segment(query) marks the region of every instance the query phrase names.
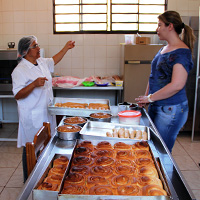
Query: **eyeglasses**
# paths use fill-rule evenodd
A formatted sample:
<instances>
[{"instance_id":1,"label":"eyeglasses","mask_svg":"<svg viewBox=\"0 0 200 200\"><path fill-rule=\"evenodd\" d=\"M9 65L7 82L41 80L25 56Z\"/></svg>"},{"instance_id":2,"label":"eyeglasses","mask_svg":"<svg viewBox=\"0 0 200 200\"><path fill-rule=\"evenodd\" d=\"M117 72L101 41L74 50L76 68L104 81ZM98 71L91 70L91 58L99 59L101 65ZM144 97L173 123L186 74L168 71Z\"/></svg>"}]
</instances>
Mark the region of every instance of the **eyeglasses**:
<instances>
[{"instance_id":1,"label":"eyeglasses","mask_svg":"<svg viewBox=\"0 0 200 200\"><path fill-rule=\"evenodd\" d=\"M38 47L40 47L40 45L39 44L35 44L35 45L28 48L33 49L34 49Z\"/></svg>"}]
</instances>

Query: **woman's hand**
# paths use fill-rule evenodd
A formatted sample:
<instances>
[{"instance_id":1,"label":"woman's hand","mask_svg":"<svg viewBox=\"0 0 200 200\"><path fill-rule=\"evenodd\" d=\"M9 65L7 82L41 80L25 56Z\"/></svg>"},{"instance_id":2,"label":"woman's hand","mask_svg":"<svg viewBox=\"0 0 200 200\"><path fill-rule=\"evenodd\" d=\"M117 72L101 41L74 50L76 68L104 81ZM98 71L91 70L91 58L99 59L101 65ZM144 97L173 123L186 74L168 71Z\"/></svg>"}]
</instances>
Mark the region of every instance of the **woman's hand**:
<instances>
[{"instance_id":1,"label":"woman's hand","mask_svg":"<svg viewBox=\"0 0 200 200\"><path fill-rule=\"evenodd\" d=\"M68 48L66 49L71 49L75 47L75 41L68 41L65 46Z\"/></svg>"},{"instance_id":2,"label":"woman's hand","mask_svg":"<svg viewBox=\"0 0 200 200\"><path fill-rule=\"evenodd\" d=\"M44 85L46 80L47 81L49 80L45 77L40 77L36 79L33 83L35 87L45 86Z\"/></svg>"},{"instance_id":3,"label":"woman's hand","mask_svg":"<svg viewBox=\"0 0 200 200\"><path fill-rule=\"evenodd\" d=\"M147 96L140 96L137 98L135 98L136 102L137 103L139 107L145 107L148 103L149 105L149 101Z\"/></svg>"}]
</instances>

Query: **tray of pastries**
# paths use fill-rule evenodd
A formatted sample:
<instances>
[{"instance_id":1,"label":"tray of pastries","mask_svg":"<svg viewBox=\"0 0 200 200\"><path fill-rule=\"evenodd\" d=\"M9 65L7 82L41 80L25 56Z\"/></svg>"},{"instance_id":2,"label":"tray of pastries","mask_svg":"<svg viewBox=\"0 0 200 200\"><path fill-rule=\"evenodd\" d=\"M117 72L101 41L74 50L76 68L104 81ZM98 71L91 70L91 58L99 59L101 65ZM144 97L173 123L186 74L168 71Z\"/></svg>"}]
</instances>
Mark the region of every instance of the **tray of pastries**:
<instances>
[{"instance_id":1,"label":"tray of pastries","mask_svg":"<svg viewBox=\"0 0 200 200\"><path fill-rule=\"evenodd\" d=\"M150 132L149 127L140 125L127 125L116 123L99 122L93 121L88 121L88 123L84 126L80 132L80 135L82 139L97 139L120 140L125 140L129 139L138 140L150 140Z\"/></svg>"},{"instance_id":2,"label":"tray of pastries","mask_svg":"<svg viewBox=\"0 0 200 200\"><path fill-rule=\"evenodd\" d=\"M111 140L77 140L70 163L70 166L63 180L58 196L58 200L75 199L90 199L94 200L101 199L132 199L136 200L147 199L170 199L170 191L162 173L157 164L157 162L151 150L150 141L135 141L131 140L122 142Z\"/></svg>"},{"instance_id":3,"label":"tray of pastries","mask_svg":"<svg viewBox=\"0 0 200 200\"><path fill-rule=\"evenodd\" d=\"M56 200L58 195L59 189L60 191L61 184L64 178L64 176L67 171L68 165L69 167L69 162L71 158L71 154L55 154L53 158L50 162L48 166L40 179L33 190L33 200L38 200L45 199L52 200Z\"/></svg>"},{"instance_id":4,"label":"tray of pastries","mask_svg":"<svg viewBox=\"0 0 200 200\"><path fill-rule=\"evenodd\" d=\"M96 112L102 112L111 113L110 106L110 101L106 99L97 99L77 98L66 98L56 97L52 100L54 101L48 105L48 110L50 114L55 115L65 115L74 116L89 117L90 114Z\"/></svg>"}]
</instances>

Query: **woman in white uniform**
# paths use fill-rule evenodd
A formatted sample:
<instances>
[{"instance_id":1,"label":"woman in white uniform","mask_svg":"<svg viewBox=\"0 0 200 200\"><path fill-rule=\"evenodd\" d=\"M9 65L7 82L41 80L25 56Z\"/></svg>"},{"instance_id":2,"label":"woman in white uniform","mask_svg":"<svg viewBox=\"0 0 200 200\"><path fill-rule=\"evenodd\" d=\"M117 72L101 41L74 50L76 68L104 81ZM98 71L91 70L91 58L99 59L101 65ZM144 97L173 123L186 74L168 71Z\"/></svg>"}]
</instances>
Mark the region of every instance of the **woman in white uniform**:
<instances>
[{"instance_id":1,"label":"woman in white uniform","mask_svg":"<svg viewBox=\"0 0 200 200\"><path fill-rule=\"evenodd\" d=\"M73 48L75 45L75 41L68 41L60 52L59 52L51 58L40 58L40 49L35 36L28 36L20 39L18 46L18 64L12 73L13 93L18 104L19 122L17 148L24 146L23 155L24 180L25 182L27 178L26 159L26 150L25 148L26 142L32 142L36 133L42 126L44 122L50 122L51 126L51 134L55 134L56 121L55 116L48 115L48 104L53 100L52 81L51 73L54 72L54 66L61 60L68 50Z\"/></svg>"}]
</instances>

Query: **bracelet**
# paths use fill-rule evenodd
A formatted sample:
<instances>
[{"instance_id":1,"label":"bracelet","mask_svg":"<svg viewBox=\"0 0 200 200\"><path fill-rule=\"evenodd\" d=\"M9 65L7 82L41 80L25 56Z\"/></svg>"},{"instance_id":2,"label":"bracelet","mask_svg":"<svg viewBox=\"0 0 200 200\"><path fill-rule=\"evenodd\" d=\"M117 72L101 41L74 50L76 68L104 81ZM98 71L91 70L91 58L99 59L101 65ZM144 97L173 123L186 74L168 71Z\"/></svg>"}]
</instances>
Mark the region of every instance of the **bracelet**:
<instances>
[{"instance_id":1,"label":"bracelet","mask_svg":"<svg viewBox=\"0 0 200 200\"><path fill-rule=\"evenodd\" d=\"M151 100L152 93L151 95L150 93L147 97L147 98L150 103L155 102Z\"/></svg>"}]
</instances>

